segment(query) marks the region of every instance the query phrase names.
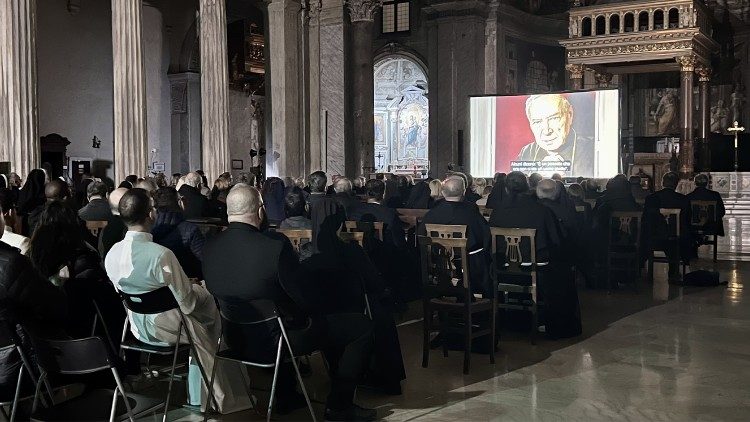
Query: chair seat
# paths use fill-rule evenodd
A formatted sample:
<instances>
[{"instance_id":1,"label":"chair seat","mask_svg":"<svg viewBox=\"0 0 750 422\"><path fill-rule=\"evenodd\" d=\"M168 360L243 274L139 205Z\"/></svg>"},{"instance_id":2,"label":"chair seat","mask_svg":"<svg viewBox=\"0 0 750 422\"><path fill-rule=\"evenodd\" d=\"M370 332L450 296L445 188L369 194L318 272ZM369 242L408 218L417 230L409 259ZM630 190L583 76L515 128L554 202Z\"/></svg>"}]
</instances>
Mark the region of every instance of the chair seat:
<instances>
[{"instance_id":1,"label":"chair seat","mask_svg":"<svg viewBox=\"0 0 750 422\"><path fill-rule=\"evenodd\" d=\"M31 417L31 421L104 421L109 419L114 390L98 389L82 395L49 408L40 407ZM164 406L164 400L133 394L127 394L132 411L134 416L148 412L153 412ZM117 403L115 420L128 420L127 411L121 395Z\"/></svg>"},{"instance_id":2,"label":"chair seat","mask_svg":"<svg viewBox=\"0 0 750 422\"><path fill-rule=\"evenodd\" d=\"M148 353L163 355L172 355L174 352L174 346L161 346L151 345L140 341L134 338L128 338L121 343L121 348L129 350L133 350ZM179 348L180 351L189 349L189 345L180 345Z\"/></svg>"}]
</instances>

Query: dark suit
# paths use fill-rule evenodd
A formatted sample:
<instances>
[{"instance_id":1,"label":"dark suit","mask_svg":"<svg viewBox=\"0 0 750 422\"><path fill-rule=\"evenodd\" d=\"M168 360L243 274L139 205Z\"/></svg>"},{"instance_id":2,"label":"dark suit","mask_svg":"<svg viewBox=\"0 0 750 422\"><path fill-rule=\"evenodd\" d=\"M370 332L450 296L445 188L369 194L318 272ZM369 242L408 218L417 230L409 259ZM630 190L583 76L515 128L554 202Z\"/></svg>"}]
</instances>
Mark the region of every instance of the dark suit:
<instances>
[{"instance_id":1,"label":"dark suit","mask_svg":"<svg viewBox=\"0 0 750 422\"><path fill-rule=\"evenodd\" d=\"M119 216L112 215L108 222L107 226L100 232L98 243L98 249L103 261L109 251L114 244L124 239L125 234L127 231L127 227Z\"/></svg>"},{"instance_id":2,"label":"dark suit","mask_svg":"<svg viewBox=\"0 0 750 422\"><path fill-rule=\"evenodd\" d=\"M353 209L361 203L358 199L350 194L341 192L343 193L336 193L333 197L343 208L348 217Z\"/></svg>"},{"instance_id":3,"label":"dark suit","mask_svg":"<svg viewBox=\"0 0 750 422\"><path fill-rule=\"evenodd\" d=\"M405 235L402 224L395 209L376 203L358 203L347 213L348 219L357 221L378 222L384 223L383 242L401 249L406 247Z\"/></svg>"},{"instance_id":4,"label":"dark suit","mask_svg":"<svg viewBox=\"0 0 750 422\"><path fill-rule=\"evenodd\" d=\"M660 208L680 209L680 257L686 262L693 258L695 253L690 230L691 212L688 197L672 189L665 188L648 196L645 201L644 210L644 233L643 240L646 252L652 249L663 250L668 256L675 252L669 249L670 244L663 242L668 234L664 220L660 214ZM670 268L670 273L676 272L678 268Z\"/></svg>"},{"instance_id":5,"label":"dark suit","mask_svg":"<svg viewBox=\"0 0 750 422\"><path fill-rule=\"evenodd\" d=\"M248 224L234 222L208 242L203 251L203 272L207 288L217 300L222 313L231 319L243 319L250 316L248 302L255 299L266 299L274 301L289 324L287 329L292 347L296 354L309 354L319 348L323 350L331 366L332 385L327 405L332 408L344 408L351 405L355 389L370 357L372 344L370 323L362 314L341 314L322 317L323 310L318 308L323 301L313 283L307 283L290 242L283 235L275 233L262 233L255 227ZM224 322L224 339L231 350L248 358L269 361L275 354L279 333L274 322L249 326ZM279 382L280 396L293 394L295 383L293 373L287 363L282 369ZM313 315L312 322L308 327L298 324L306 314ZM297 324L289 319L295 315Z\"/></svg>"},{"instance_id":6,"label":"dark suit","mask_svg":"<svg viewBox=\"0 0 750 422\"><path fill-rule=\"evenodd\" d=\"M94 199L78 211L78 214L81 219L85 221L108 221L112 216L111 209L107 200L105 199Z\"/></svg>"},{"instance_id":7,"label":"dark suit","mask_svg":"<svg viewBox=\"0 0 750 422\"><path fill-rule=\"evenodd\" d=\"M694 191L687 195L689 201L716 201L717 203L716 211L717 225L716 229L719 236L725 236L723 221L726 212L722 197L718 192L710 190L704 187L696 187Z\"/></svg>"},{"instance_id":8,"label":"dark suit","mask_svg":"<svg viewBox=\"0 0 750 422\"><path fill-rule=\"evenodd\" d=\"M179 190L179 194L182 200L183 212L185 219L199 219L207 216L209 212L208 205L208 199L196 188L189 185L182 185Z\"/></svg>"}]
</instances>

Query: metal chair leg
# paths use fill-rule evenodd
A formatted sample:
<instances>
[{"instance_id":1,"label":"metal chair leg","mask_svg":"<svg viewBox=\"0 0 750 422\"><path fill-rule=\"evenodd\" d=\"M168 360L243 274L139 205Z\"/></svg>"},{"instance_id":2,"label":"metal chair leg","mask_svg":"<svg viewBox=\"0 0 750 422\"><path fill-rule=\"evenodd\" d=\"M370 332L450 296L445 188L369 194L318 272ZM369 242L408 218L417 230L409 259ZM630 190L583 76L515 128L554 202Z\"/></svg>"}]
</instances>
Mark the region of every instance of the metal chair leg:
<instances>
[{"instance_id":1,"label":"metal chair leg","mask_svg":"<svg viewBox=\"0 0 750 422\"><path fill-rule=\"evenodd\" d=\"M429 361L429 344L431 328L431 324L432 314L429 310L429 308L425 303L424 307L423 322L423 350L422 367L427 369Z\"/></svg>"},{"instance_id":2,"label":"metal chair leg","mask_svg":"<svg viewBox=\"0 0 750 422\"><path fill-rule=\"evenodd\" d=\"M163 422L166 422L168 410L169 410L170 399L173 385L175 369L176 365L177 359L180 343L181 333L181 329L178 333L174 349L172 366L170 372L168 384L168 389L167 394L165 399L163 417Z\"/></svg>"},{"instance_id":3,"label":"metal chair leg","mask_svg":"<svg viewBox=\"0 0 750 422\"><path fill-rule=\"evenodd\" d=\"M268 407L266 421L270 422L271 419L272 409L274 402L279 368L281 360L282 343L283 339L280 337L277 349L277 353L276 358L274 369L274 373Z\"/></svg>"},{"instance_id":4,"label":"metal chair leg","mask_svg":"<svg viewBox=\"0 0 750 422\"><path fill-rule=\"evenodd\" d=\"M114 421L116 409L117 398L119 393L119 389L115 388L113 392L111 405L110 412L109 421L112 422Z\"/></svg>"},{"instance_id":5,"label":"metal chair leg","mask_svg":"<svg viewBox=\"0 0 750 422\"><path fill-rule=\"evenodd\" d=\"M134 422L134 416L128 399L124 388L118 373L117 374L117 369L113 368L111 369L117 385L117 389L121 392L128 416L129 420L132 422Z\"/></svg>"},{"instance_id":6,"label":"metal chair leg","mask_svg":"<svg viewBox=\"0 0 750 422\"><path fill-rule=\"evenodd\" d=\"M17 410L18 400L20 393L22 382L24 369L24 365L21 365L16 386L15 393L12 404L10 419L9 418L10 422L14 422L16 413Z\"/></svg>"},{"instance_id":7,"label":"metal chair leg","mask_svg":"<svg viewBox=\"0 0 750 422\"><path fill-rule=\"evenodd\" d=\"M195 354L196 362L201 374L203 381L207 389L208 387L209 380L208 378L203 365L201 361L196 347L191 334L188 324L185 323L185 318L181 311L180 313L182 320L181 328L185 327L186 334L188 338L191 351ZM210 402L213 402L215 406L215 409L219 409L218 401L216 399L213 390L208 390L208 394ZM210 407L208 402L207 404L207 408Z\"/></svg>"},{"instance_id":8,"label":"metal chair leg","mask_svg":"<svg viewBox=\"0 0 750 422\"><path fill-rule=\"evenodd\" d=\"M213 391L213 387L215 379L216 372L218 359L214 353L214 361L212 367L212 373L210 379L209 385L207 387L209 391ZM212 406L210 400L207 404L206 409L204 413L204 417L203 421L206 422L208 418L208 414L211 412ZM217 349L217 353L220 349L221 343L221 337L220 335L218 342ZM218 411L218 406L216 410Z\"/></svg>"},{"instance_id":9,"label":"metal chair leg","mask_svg":"<svg viewBox=\"0 0 750 422\"><path fill-rule=\"evenodd\" d=\"M294 353L292 349L282 322L279 319L279 324L281 328L283 338L287 346L291 359L293 365L296 373L299 384L306 401L309 410L312 418L313 422L316 422L314 411L299 370L298 364L294 358Z\"/></svg>"}]
</instances>

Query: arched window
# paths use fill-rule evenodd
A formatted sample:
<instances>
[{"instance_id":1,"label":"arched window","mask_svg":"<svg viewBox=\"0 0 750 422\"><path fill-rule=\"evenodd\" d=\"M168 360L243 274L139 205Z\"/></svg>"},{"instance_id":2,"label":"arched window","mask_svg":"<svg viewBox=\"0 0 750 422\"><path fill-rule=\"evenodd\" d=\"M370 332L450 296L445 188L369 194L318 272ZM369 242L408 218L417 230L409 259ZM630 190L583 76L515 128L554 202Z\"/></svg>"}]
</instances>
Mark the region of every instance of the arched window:
<instances>
[{"instance_id":1,"label":"arched window","mask_svg":"<svg viewBox=\"0 0 750 422\"><path fill-rule=\"evenodd\" d=\"M654 28L655 30L664 29L664 11L662 10L656 10L654 13Z\"/></svg>"},{"instance_id":2,"label":"arched window","mask_svg":"<svg viewBox=\"0 0 750 422\"><path fill-rule=\"evenodd\" d=\"M374 153L376 170L386 172L404 172L411 173L429 169L428 142L429 113L427 93L428 89L426 73L419 63L403 55L397 54L384 57L374 65L374 124L375 146Z\"/></svg>"},{"instance_id":3,"label":"arched window","mask_svg":"<svg viewBox=\"0 0 750 422\"><path fill-rule=\"evenodd\" d=\"M610 16L610 34L615 34L620 33L620 17L618 14L614 14Z\"/></svg>"},{"instance_id":4,"label":"arched window","mask_svg":"<svg viewBox=\"0 0 750 422\"><path fill-rule=\"evenodd\" d=\"M648 12L644 11L643 11L639 13L638 18L638 27L639 31L646 31L648 30L649 20L649 16Z\"/></svg>"},{"instance_id":5,"label":"arched window","mask_svg":"<svg viewBox=\"0 0 750 422\"><path fill-rule=\"evenodd\" d=\"M673 8L669 10L668 18L669 24L669 28L671 29L680 27L679 26L679 12L677 8Z\"/></svg>"},{"instance_id":6,"label":"arched window","mask_svg":"<svg viewBox=\"0 0 750 422\"><path fill-rule=\"evenodd\" d=\"M596 18L595 25L596 35L601 35L605 34L606 25L606 21L604 16L599 16Z\"/></svg>"},{"instance_id":7,"label":"arched window","mask_svg":"<svg viewBox=\"0 0 750 422\"><path fill-rule=\"evenodd\" d=\"M587 17L584 17L582 21L582 36L591 36L592 34L592 25L591 18Z\"/></svg>"},{"instance_id":8,"label":"arched window","mask_svg":"<svg viewBox=\"0 0 750 422\"><path fill-rule=\"evenodd\" d=\"M634 15L631 13L626 13L624 17L624 28L623 32L633 32L634 30Z\"/></svg>"}]
</instances>

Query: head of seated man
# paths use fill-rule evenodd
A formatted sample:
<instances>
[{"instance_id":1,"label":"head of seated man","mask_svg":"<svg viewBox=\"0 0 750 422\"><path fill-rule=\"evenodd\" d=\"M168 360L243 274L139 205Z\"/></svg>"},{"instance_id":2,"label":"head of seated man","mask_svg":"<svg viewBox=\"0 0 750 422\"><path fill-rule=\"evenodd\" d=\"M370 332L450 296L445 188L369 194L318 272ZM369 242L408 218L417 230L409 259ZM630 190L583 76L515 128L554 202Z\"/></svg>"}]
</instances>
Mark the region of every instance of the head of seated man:
<instances>
[{"instance_id":1,"label":"head of seated man","mask_svg":"<svg viewBox=\"0 0 750 422\"><path fill-rule=\"evenodd\" d=\"M551 179L543 179L538 183L536 188L536 192L538 199L542 200L555 201L559 198L560 194L560 186L555 180Z\"/></svg>"},{"instance_id":2,"label":"head of seated man","mask_svg":"<svg viewBox=\"0 0 750 422\"><path fill-rule=\"evenodd\" d=\"M705 174L699 174L695 176L694 181L696 187L707 188L709 181L709 177Z\"/></svg>"},{"instance_id":3,"label":"head of seated man","mask_svg":"<svg viewBox=\"0 0 750 422\"><path fill-rule=\"evenodd\" d=\"M202 181L201 175L196 172L191 172L186 175L184 184L189 186L193 188L200 189L200 188Z\"/></svg>"},{"instance_id":4,"label":"head of seated man","mask_svg":"<svg viewBox=\"0 0 750 422\"><path fill-rule=\"evenodd\" d=\"M365 187L368 202L374 203L378 203L383 200L385 193L386 186L384 181L379 179L371 179L366 182Z\"/></svg>"},{"instance_id":5,"label":"head of seated man","mask_svg":"<svg viewBox=\"0 0 750 422\"><path fill-rule=\"evenodd\" d=\"M305 216L306 212L306 205L305 201L304 196L299 188L294 188L285 195L284 202L285 214L287 218L297 217L301 217Z\"/></svg>"},{"instance_id":6,"label":"head of seated man","mask_svg":"<svg viewBox=\"0 0 750 422\"><path fill-rule=\"evenodd\" d=\"M463 197L466 191L466 184L465 179L457 175L452 175L445 179L442 184L442 194L446 201L453 202L459 202L463 200Z\"/></svg>"},{"instance_id":7,"label":"head of seated man","mask_svg":"<svg viewBox=\"0 0 750 422\"><path fill-rule=\"evenodd\" d=\"M673 190L677 188L679 181L679 175L674 172L668 172L663 175L662 181L663 189L671 189Z\"/></svg>"},{"instance_id":8,"label":"head of seated man","mask_svg":"<svg viewBox=\"0 0 750 422\"><path fill-rule=\"evenodd\" d=\"M263 201L260 192L254 187L241 183L239 183L232 188L227 196L227 214L229 223L233 223L237 222L251 225L257 228L260 228L263 220L265 211L263 207Z\"/></svg>"},{"instance_id":9,"label":"head of seated man","mask_svg":"<svg viewBox=\"0 0 750 422\"><path fill-rule=\"evenodd\" d=\"M336 180L334 184L334 192L337 194L346 194L351 195L353 187L352 182L347 178L343 177Z\"/></svg>"},{"instance_id":10,"label":"head of seated man","mask_svg":"<svg viewBox=\"0 0 750 422\"><path fill-rule=\"evenodd\" d=\"M513 171L506 176L505 183L505 187L507 192L512 196L523 194L529 192L530 186L529 180L524 173L517 171Z\"/></svg>"},{"instance_id":11,"label":"head of seated man","mask_svg":"<svg viewBox=\"0 0 750 422\"><path fill-rule=\"evenodd\" d=\"M109 196L109 204L113 215L120 215L119 210L119 204L122 197L131 189L125 188L116 188Z\"/></svg>"},{"instance_id":12,"label":"head of seated man","mask_svg":"<svg viewBox=\"0 0 750 422\"><path fill-rule=\"evenodd\" d=\"M86 191L87 189L87 199L90 201L98 199L107 199L107 193L108 189L106 184L100 181L95 180L88 185Z\"/></svg>"},{"instance_id":13,"label":"head of seated man","mask_svg":"<svg viewBox=\"0 0 750 422\"><path fill-rule=\"evenodd\" d=\"M130 231L134 231L149 232L154 222L154 215L155 211L153 201L150 195L144 189L135 188L127 191L120 199L118 209L121 218Z\"/></svg>"},{"instance_id":14,"label":"head of seated man","mask_svg":"<svg viewBox=\"0 0 750 422\"><path fill-rule=\"evenodd\" d=\"M316 194L324 194L325 192L327 181L327 174L321 171L317 171L310 174L308 178L308 184L311 193Z\"/></svg>"},{"instance_id":15,"label":"head of seated man","mask_svg":"<svg viewBox=\"0 0 750 422\"><path fill-rule=\"evenodd\" d=\"M69 199L71 195L69 187L66 183L59 179L51 179L45 186L45 196L48 202L53 201L65 201Z\"/></svg>"}]
</instances>

